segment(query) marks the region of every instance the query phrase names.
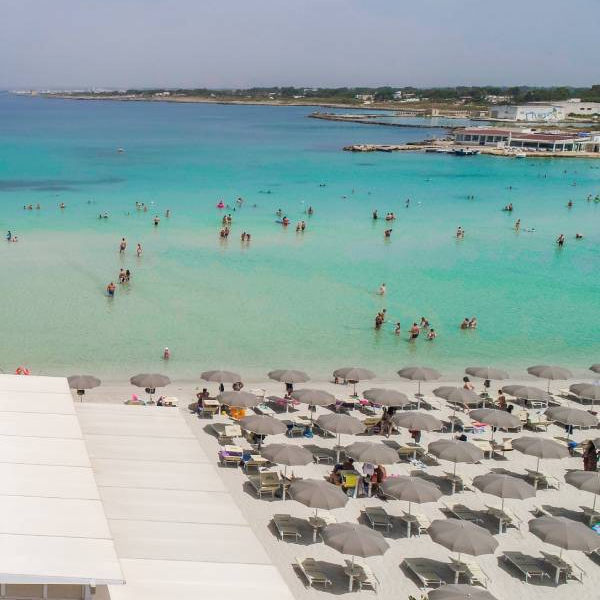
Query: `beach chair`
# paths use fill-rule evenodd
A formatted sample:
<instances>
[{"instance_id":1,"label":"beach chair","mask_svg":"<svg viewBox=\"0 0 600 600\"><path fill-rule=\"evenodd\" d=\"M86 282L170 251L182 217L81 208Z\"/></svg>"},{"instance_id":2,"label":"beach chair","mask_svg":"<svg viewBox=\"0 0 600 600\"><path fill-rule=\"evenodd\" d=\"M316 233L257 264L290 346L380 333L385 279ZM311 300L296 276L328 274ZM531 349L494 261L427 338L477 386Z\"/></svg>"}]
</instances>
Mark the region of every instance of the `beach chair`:
<instances>
[{"instance_id":1,"label":"beach chair","mask_svg":"<svg viewBox=\"0 0 600 600\"><path fill-rule=\"evenodd\" d=\"M405 558L403 561L403 565L415 575L421 584L421 588L439 586L443 585L445 582L444 578L440 575L430 561L426 559L412 558Z\"/></svg>"},{"instance_id":2,"label":"beach chair","mask_svg":"<svg viewBox=\"0 0 600 600\"><path fill-rule=\"evenodd\" d=\"M310 557L302 559L296 557L296 565L298 569L307 580L309 587L311 587L315 584L320 584L324 586L332 585L332 581L321 571L317 568L315 559Z\"/></svg>"},{"instance_id":3,"label":"beach chair","mask_svg":"<svg viewBox=\"0 0 600 600\"><path fill-rule=\"evenodd\" d=\"M393 523L389 514L381 507L365 507L365 514L372 528L380 527L385 528L387 532L393 527Z\"/></svg>"},{"instance_id":4,"label":"beach chair","mask_svg":"<svg viewBox=\"0 0 600 600\"><path fill-rule=\"evenodd\" d=\"M293 537L296 541L302 536L298 528L289 514L273 514L272 520L282 541L286 537Z\"/></svg>"},{"instance_id":5,"label":"beach chair","mask_svg":"<svg viewBox=\"0 0 600 600\"><path fill-rule=\"evenodd\" d=\"M254 388L249 390L249 394L250 393L256 396L263 401L264 401L266 394L266 390L261 388Z\"/></svg>"},{"instance_id":6,"label":"beach chair","mask_svg":"<svg viewBox=\"0 0 600 600\"><path fill-rule=\"evenodd\" d=\"M470 441L481 450L484 454L484 458L491 458L493 451L493 447L490 441L485 439L478 438L474 438Z\"/></svg>"},{"instance_id":7,"label":"beach chair","mask_svg":"<svg viewBox=\"0 0 600 600\"><path fill-rule=\"evenodd\" d=\"M496 507L486 505L487 513L498 521L499 526L501 522L506 528L513 527L520 530L521 520L513 513L509 509L505 508L502 510ZM503 533L500 530L499 533Z\"/></svg>"},{"instance_id":8,"label":"beach chair","mask_svg":"<svg viewBox=\"0 0 600 600\"><path fill-rule=\"evenodd\" d=\"M514 415L518 417L521 423L521 428L526 427L529 419L529 414L527 410L520 410L515 413L513 413Z\"/></svg>"},{"instance_id":9,"label":"beach chair","mask_svg":"<svg viewBox=\"0 0 600 600\"><path fill-rule=\"evenodd\" d=\"M469 585L478 585L487 589L487 585L490 579L475 559L462 560L458 561L452 557L451 563L463 566L465 570L463 574L467 580Z\"/></svg>"},{"instance_id":10,"label":"beach chair","mask_svg":"<svg viewBox=\"0 0 600 600\"><path fill-rule=\"evenodd\" d=\"M424 533L428 533L428 530L431 525L430 519L426 516L420 513L413 512L412 515L416 518L415 525L419 536Z\"/></svg>"},{"instance_id":11,"label":"beach chair","mask_svg":"<svg viewBox=\"0 0 600 600\"><path fill-rule=\"evenodd\" d=\"M504 458L505 453L513 450L512 443L512 438L503 438L503 442L499 442L492 440L491 443L494 454L499 454L501 453Z\"/></svg>"},{"instance_id":12,"label":"beach chair","mask_svg":"<svg viewBox=\"0 0 600 600\"><path fill-rule=\"evenodd\" d=\"M275 411L269 406L265 403L261 403L253 409L256 414L262 415L275 416Z\"/></svg>"},{"instance_id":13,"label":"beach chair","mask_svg":"<svg viewBox=\"0 0 600 600\"><path fill-rule=\"evenodd\" d=\"M287 433L289 437L299 436L303 436L306 429L306 426L298 423L291 423L291 426L288 426Z\"/></svg>"},{"instance_id":14,"label":"beach chair","mask_svg":"<svg viewBox=\"0 0 600 600\"><path fill-rule=\"evenodd\" d=\"M217 435L218 441L221 444L232 444L235 437L242 437L242 432L240 426L236 424L230 423L212 423L210 426L211 430Z\"/></svg>"},{"instance_id":15,"label":"beach chair","mask_svg":"<svg viewBox=\"0 0 600 600\"><path fill-rule=\"evenodd\" d=\"M352 561L345 559L346 567L353 567L359 573L353 578L358 584L360 590L367 588L377 592L381 587L380 582L367 564L355 560L353 564Z\"/></svg>"},{"instance_id":16,"label":"beach chair","mask_svg":"<svg viewBox=\"0 0 600 600\"><path fill-rule=\"evenodd\" d=\"M547 431L548 426L552 424L552 421L548 420L547 416L543 413L539 414L530 415L527 424L528 428L534 431Z\"/></svg>"},{"instance_id":17,"label":"beach chair","mask_svg":"<svg viewBox=\"0 0 600 600\"><path fill-rule=\"evenodd\" d=\"M567 583L571 579L573 579L583 584L583 579L586 574L580 566L568 560L564 555L559 557L559 556L549 554L545 552L541 552L544 559L552 569L556 570L556 564L560 565L560 574L563 574Z\"/></svg>"},{"instance_id":18,"label":"beach chair","mask_svg":"<svg viewBox=\"0 0 600 600\"><path fill-rule=\"evenodd\" d=\"M533 514L537 517L543 516L544 517L550 517L554 516L551 512L547 510L541 505L535 505L533 509Z\"/></svg>"},{"instance_id":19,"label":"beach chair","mask_svg":"<svg viewBox=\"0 0 600 600\"><path fill-rule=\"evenodd\" d=\"M313 461L317 464L324 462L328 464L333 462L334 458L329 452L325 451L314 451L313 454Z\"/></svg>"},{"instance_id":20,"label":"beach chair","mask_svg":"<svg viewBox=\"0 0 600 600\"><path fill-rule=\"evenodd\" d=\"M546 576L551 577L544 569L545 563L543 559L526 555L517 551L506 551L501 556L506 562L511 564L515 568L524 576L526 584L531 577L539 577L541 581Z\"/></svg>"},{"instance_id":21,"label":"beach chair","mask_svg":"<svg viewBox=\"0 0 600 600\"><path fill-rule=\"evenodd\" d=\"M362 422L365 427L365 432L370 435L374 433L376 429L380 429L381 418L377 416L372 416L364 419Z\"/></svg>"},{"instance_id":22,"label":"beach chair","mask_svg":"<svg viewBox=\"0 0 600 600\"><path fill-rule=\"evenodd\" d=\"M473 511L466 506L462 504L456 504L452 506L449 506L443 503L444 510L450 514L455 518L460 520L469 521L475 523L483 523L482 519Z\"/></svg>"},{"instance_id":23,"label":"beach chair","mask_svg":"<svg viewBox=\"0 0 600 600\"><path fill-rule=\"evenodd\" d=\"M243 452L241 448L237 451L232 451L227 448L222 448L218 453L219 460L221 465L228 467L232 466L237 468L243 460Z\"/></svg>"},{"instance_id":24,"label":"beach chair","mask_svg":"<svg viewBox=\"0 0 600 600\"><path fill-rule=\"evenodd\" d=\"M262 494L269 494L274 498L277 491L279 490L281 483L279 476L275 471L268 471L266 472L262 472L255 475L249 475L248 480L259 498L262 498Z\"/></svg>"}]
</instances>

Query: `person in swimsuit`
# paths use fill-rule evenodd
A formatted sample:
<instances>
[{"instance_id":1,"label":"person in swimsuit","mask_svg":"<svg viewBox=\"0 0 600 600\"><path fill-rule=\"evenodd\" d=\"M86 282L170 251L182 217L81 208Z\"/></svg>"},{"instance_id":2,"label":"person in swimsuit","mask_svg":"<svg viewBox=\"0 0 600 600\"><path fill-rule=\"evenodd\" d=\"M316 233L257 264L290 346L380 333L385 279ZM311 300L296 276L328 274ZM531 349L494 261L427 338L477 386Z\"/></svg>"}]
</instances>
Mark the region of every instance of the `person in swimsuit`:
<instances>
[{"instance_id":1,"label":"person in swimsuit","mask_svg":"<svg viewBox=\"0 0 600 600\"><path fill-rule=\"evenodd\" d=\"M433 328L431 329L430 329L427 335L427 340L434 340L437 336L437 334Z\"/></svg>"},{"instance_id":2,"label":"person in swimsuit","mask_svg":"<svg viewBox=\"0 0 600 600\"><path fill-rule=\"evenodd\" d=\"M107 294L110 297L114 297L116 287L114 283L115 282L110 282L106 288Z\"/></svg>"},{"instance_id":3,"label":"person in swimsuit","mask_svg":"<svg viewBox=\"0 0 600 600\"><path fill-rule=\"evenodd\" d=\"M158 226L158 225L160 221L159 217L156 215L153 220L154 225L157 226Z\"/></svg>"},{"instance_id":4,"label":"person in swimsuit","mask_svg":"<svg viewBox=\"0 0 600 600\"><path fill-rule=\"evenodd\" d=\"M127 246L127 243L125 238L122 238L119 249L120 254L122 254L124 253Z\"/></svg>"},{"instance_id":5,"label":"person in swimsuit","mask_svg":"<svg viewBox=\"0 0 600 600\"><path fill-rule=\"evenodd\" d=\"M140 243L137 244L136 253L139 258L142 254L142 247Z\"/></svg>"},{"instance_id":6,"label":"person in swimsuit","mask_svg":"<svg viewBox=\"0 0 600 600\"><path fill-rule=\"evenodd\" d=\"M409 341L414 341L418 338L420 331L419 327L416 322L413 322L413 325L410 330L410 336Z\"/></svg>"}]
</instances>

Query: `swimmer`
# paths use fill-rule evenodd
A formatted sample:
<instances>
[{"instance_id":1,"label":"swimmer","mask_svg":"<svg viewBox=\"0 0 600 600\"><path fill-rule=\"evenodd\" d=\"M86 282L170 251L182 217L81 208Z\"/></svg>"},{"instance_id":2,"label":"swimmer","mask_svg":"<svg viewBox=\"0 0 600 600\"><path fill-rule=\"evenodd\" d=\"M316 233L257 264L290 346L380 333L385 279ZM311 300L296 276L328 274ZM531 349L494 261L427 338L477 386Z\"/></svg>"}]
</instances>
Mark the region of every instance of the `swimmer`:
<instances>
[{"instance_id":1,"label":"swimmer","mask_svg":"<svg viewBox=\"0 0 600 600\"><path fill-rule=\"evenodd\" d=\"M386 292L386 284L384 283L382 283L379 288L379 290L378 294L384 296Z\"/></svg>"},{"instance_id":2,"label":"swimmer","mask_svg":"<svg viewBox=\"0 0 600 600\"><path fill-rule=\"evenodd\" d=\"M465 232L461 225L457 229L456 234L456 238L461 239L459 238L464 238L465 234Z\"/></svg>"},{"instance_id":3,"label":"swimmer","mask_svg":"<svg viewBox=\"0 0 600 600\"><path fill-rule=\"evenodd\" d=\"M394 331L395 335L399 336L401 333L401 326L400 322L397 322Z\"/></svg>"},{"instance_id":4,"label":"swimmer","mask_svg":"<svg viewBox=\"0 0 600 600\"><path fill-rule=\"evenodd\" d=\"M409 332L410 336L409 337L409 341L416 341L420 333L420 330L416 322L413 322L413 326L411 327Z\"/></svg>"},{"instance_id":5,"label":"swimmer","mask_svg":"<svg viewBox=\"0 0 600 600\"><path fill-rule=\"evenodd\" d=\"M477 327L477 320L475 316L471 318L468 324L468 328L471 329L476 329Z\"/></svg>"},{"instance_id":6,"label":"swimmer","mask_svg":"<svg viewBox=\"0 0 600 600\"><path fill-rule=\"evenodd\" d=\"M309 206L307 210L307 213L309 216L313 214L314 212L314 208L313 210L312 206Z\"/></svg>"},{"instance_id":7,"label":"swimmer","mask_svg":"<svg viewBox=\"0 0 600 600\"><path fill-rule=\"evenodd\" d=\"M556 241L559 247L563 247L565 241L565 237L564 234L561 233L558 237Z\"/></svg>"},{"instance_id":8,"label":"swimmer","mask_svg":"<svg viewBox=\"0 0 600 600\"><path fill-rule=\"evenodd\" d=\"M160 221L159 217L156 215L153 220L154 226L158 226L158 225Z\"/></svg>"},{"instance_id":9,"label":"swimmer","mask_svg":"<svg viewBox=\"0 0 600 600\"><path fill-rule=\"evenodd\" d=\"M410 199L409 197L406 201L405 206L407 208L409 208L411 200Z\"/></svg>"},{"instance_id":10,"label":"swimmer","mask_svg":"<svg viewBox=\"0 0 600 600\"><path fill-rule=\"evenodd\" d=\"M61 210L66 208L64 207L66 206L64 202L61 202L59 205L59 207Z\"/></svg>"},{"instance_id":11,"label":"swimmer","mask_svg":"<svg viewBox=\"0 0 600 600\"><path fill-rule=\"evenodd\" d=\"M11 241L13 236L12 237L12 232L9 230L8 229L6 236L6 240L10 242Z\"/></svg>"},{"instance_id":12,"label":"swimmer","mask_svg":"<svg viewBox=\"0 0 600 600\"><path fill-rule=\"evenodd\" d=\"M137 258L141 256L143 251L142 252L142 247L140 243L138 243L136 249Z\"/></svg>"},{"instance_id":13,"label":"swimmer","mask_svg":"<svg viewBox=\"0 0 600 600\"><path fill-rule=\"evenodd\" d=\"M518 232L520 229L521 221L522 220L518 219L517 220L515 223L514 229Z\"/></svg>"},{"instance_id":14,"label":"swimmer","mask_svg":"<svg viewBox=\"0 0 600 600\"><path fill-rule=\"evenodd\" d=\"M569 200L569 203L568 201L567 206L569 209L573 207L573 201Z\"/></svg>"},{"instance_id":15,"label":"swimmer","mask_svg":"<svg viewBox=\"0 0 600 600\"><path fill-rule=\"evenodd\" d=\"M372 214L372 218L373 220L377 220L378 218L378 211L376 210L374 210Z\"/></svg>"},{"instance_id":16,"label":"swimmer","mask_svg":"<svg viewBox=\"0 0 600 600\"><path fill-rule=\"evenodd\" d=\"M425 317L421 317L420 325L419 325L421 329L426 329L427 331L430 327L429 321Z\"/></svg>"},{"instance_id":17,"label":"swimmer","mask_svg":"<svg viewBox=\"0 0 600 600\"><path fill-rule=\"evenodd\" d=\"M466 316L460 325L460 329L465 330L469 328L469 320Z\"/></svg>"},{"instance_id":18,"label":"swimmer","mask_svg":"<svg viewBox=\"0 0 600 600\"><path fill-rule=\"evenodd\" d=\"M168 347L165 347L163 351L163 359L165 360L169 360L171 355L170 351Z\"/></svg>"},{"instance_id":19,"label":"swimmer","mask_svg":"<svg viewBox=\"0 0 600 600\"><path fill-rule=\"evenodd\" d=\"M288 226L290 222L286 215L282 220L282 224L285 228L286 227Z\"/></svg>"},{"instance_id":20,"label":"swimmer","mask_svg":"<svg viewBox=\"0 0 600 600\"><path fill-rule=\"evenodd\" d=\"M390 238L393 230L391 229L386 229L384 232L384 238Z\"/></svg>"},{"instance_id":21,"label":"swimmer","mask_svg":"<svg viewBox=\"0 0 600 600\"><path fill-rule=\"evenodd\" d=\"M282 208L281 210L280 208L275 212L276 216L281 217L283 216Z\"/></svg>"},{"instance_id":22,"label":"swimmer","mask_svg":"<svg viewBox=\"0 0 600 600\"><path fill-rule=\"evenodd\" d=\"M171 213L170 209L167 209L165 213L165 217L168 218L169 218Z\"/></svg>"},{"instance_id":23,"label":"swimmer","mask_svg":"<svg viewBox=\"0 0 600 600\"><path fill-rule=\"evenodd\" d=\"M114 282L110 282L106 288L107 294L110 297L114 297L115 292L116 288Z\"/></svg>"},{"instance_id":24,"label":"swimmer","mask_svg":"<svg viewBox=\"0 0 600 600\"><path fill-rule=\"evenodd\" d=\"M437 334L433 328L428 332L426 339L432 341L430 340L434 340L437 336Z\"/></svg>"},{"instance_id":25,"label":"swimmer","mask_svg":"<svg viewBox=\"0 0 600 600\"><path fill-rule=\"evenodd\" d=\"M582 234L578 233L575 234L575 239L582 240L584 236Z\"/></svg>"}]
</instances>

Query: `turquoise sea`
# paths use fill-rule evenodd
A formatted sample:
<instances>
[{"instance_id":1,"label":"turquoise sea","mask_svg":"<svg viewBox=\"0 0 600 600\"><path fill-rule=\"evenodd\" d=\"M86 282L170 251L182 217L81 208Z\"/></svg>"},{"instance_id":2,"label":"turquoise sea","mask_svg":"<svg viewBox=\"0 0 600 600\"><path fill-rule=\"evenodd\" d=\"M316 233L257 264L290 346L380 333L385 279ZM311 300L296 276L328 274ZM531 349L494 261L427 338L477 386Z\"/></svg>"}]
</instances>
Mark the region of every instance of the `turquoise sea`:
<instances>
[{"instance_id":1,"label":"turquoise sea","mask_svg":"<svg viewBox=\"0 0 600 600\"><path fill-rule=\"evenodd\" d=\"M424 363L451 373L474 363L507 366L518 376L526 365L549 362L584 368L600 360L600 203L586 202L587 194L600 194L600 161L471 157L393 153L354 154L341 151L344 145L363 142L396 143L444 134L442 130L409 129L330 122L306 118L311 108L57 100L0 94L0 227L17 235L19 242L0 244L2 337L0 365L7 373L24 364L36 373L65 374L82 371L122 380L139 371L157 371L191 379L207 368L236 368L249 378L258 378L274 367L304 368L317 378L327 376L333 368L354 364L371 368L384 379L406 364ZM434 341L407 342L407 328L422 316L427 316L440 336ZM131 269L132 280L109 299L103 290L122 267ZM396 212L391 240L384 241L385 222L370 219L373 210ZM233 231L225 243L218 236L224 211L233 213ZM220 198L233 205L238 195L246 199L242 210L222 211L215 206ZM386 306L390 321L377 333L372 326L376 312ZM459 331L461 319L476 315L480 325L477 331ZM275 222L280 207L293 223L287 230ZM304 218L308 225L304 234L296 234L294 224ZM117 251L122 236L130 243L124 258ZM239 242L243 229L253 234L249 246ZM164 345L173 351L168 365L161 360ZM568 237L561 250L553 241L560 232ZM384 299L374 293L383 281L389 290ZM453 237L458 225L467 231L463 241ZM136 211L135 201L149 204L150 212ZM516 206L512 215L500 211L510 201ZM23 205L40 202L41 210L23 210ZM144 255L136 259L135 243L143 244ZM394 323L401 321L402 336L393 335ZM517 235L512 226L519 217L523 228ZM159 227L152 226L154 213L162 216ZM303 212L309 204L316 212L310 218ZM110 218L97 219L106 210Z\"/></svg>"}]
</instances>

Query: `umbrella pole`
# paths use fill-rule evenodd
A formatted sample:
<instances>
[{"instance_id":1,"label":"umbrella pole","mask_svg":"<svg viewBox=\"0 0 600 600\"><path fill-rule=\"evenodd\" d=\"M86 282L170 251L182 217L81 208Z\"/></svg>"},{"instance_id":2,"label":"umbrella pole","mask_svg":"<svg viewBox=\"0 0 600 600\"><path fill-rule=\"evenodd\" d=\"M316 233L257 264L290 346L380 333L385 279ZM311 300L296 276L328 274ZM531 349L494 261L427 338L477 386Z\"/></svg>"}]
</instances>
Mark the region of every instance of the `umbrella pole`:
<instances>
[{"instance_id":1,"label":"umbrella pole","mask_svg":"<svg viewBox=\"0 0 600 600\"><path fill-rule=\"evenodd\" d=\"M540 473L539 472L539 467L540 459L538 456L536 468L536 472Z\"/></svg>"},{"instance_id":2,"label":"umbrella pole","mask_svg":"<svg viewBox=\"0 0 600 600\"><path fill-rule=\"evenodd\" d=\"M592 511L595 511L596 498L596 494L594 494L594 498L593 502Z\"/></svg>"},{"instance_id":3,"label":"umbrella pole","mask_svg":"<svg viewBox=\"0 0 600 600\"><path fill-rule=\"evenodd\" d=\"M354 567L354 555L352 555L351 566L351 574L349 578L349 592L352 592L353 585L353 581L354 575L353 577Z\"/></svg>"},{"instance_id":4,"label":"umbrella pole","mask_svg":"<svg viewBox=\"0 0 600 600\"><path fill-rule=\"evenodd\" d=\"M420 396L421 393L420 388L421 383L422 382L418 381L418 395Z\"/></svg>"},{"instance_id":5,"label":"umbrella pole","mask_svg":"<svg viewBox=\"0 0 600 600\"><path fill-rule=\"evenodd\" d=\"M411 512L411 503L409 500L408 507L408 513L410 516Z\"/></svg>"},{"instance_id":6,"label":"umbrella pole","mask_svg":"<svg viewBox=\"0 0 600 600\"><path fill-rule=\"evenodd\" d=\"M502 497L501 508L502 512L503 511L504 505L504 499L505 501L504 497Z\"/></svg>"},{"instance_id":7,"label":"umbrella pole","mask_svg":"<svg viewBox=\"0 0 600 600\"><path fill-rule=\"evenodd\" d=\"M340 454L341 438L341 434L338 434L338 443L336 453L336 463L339 463L340 459Z\"/></svg>"},{"instance_id":8,"label":"umbrella pole","mask_svg":"<svg viewBox=\"0 0 600 600\"><path fill-rule=\"evenodd\" d=\"M457 464L455 461L454 464L453 475L456 475L456 468Z\"/></svg>"},{"instance_id":9,"label":"umbrella pole","mask_svg":"<svg viewBox=\"0 0 600 600\"><path fill-rule=\"evenodd\" d=\"M451 425L451 433L454 433L454 426L455 420L454 420L456 409L456 405L454 402L453 406L453 410L452 417L453 417Z\"/></svg>"}]
</instances>

